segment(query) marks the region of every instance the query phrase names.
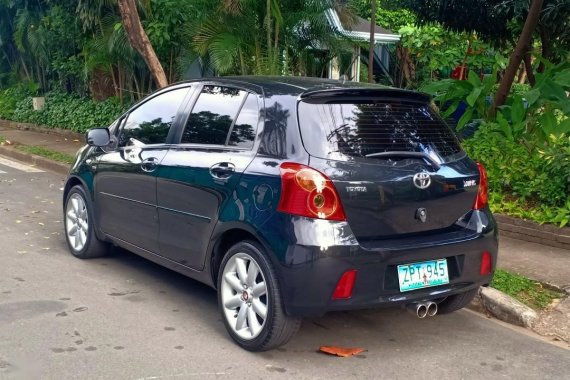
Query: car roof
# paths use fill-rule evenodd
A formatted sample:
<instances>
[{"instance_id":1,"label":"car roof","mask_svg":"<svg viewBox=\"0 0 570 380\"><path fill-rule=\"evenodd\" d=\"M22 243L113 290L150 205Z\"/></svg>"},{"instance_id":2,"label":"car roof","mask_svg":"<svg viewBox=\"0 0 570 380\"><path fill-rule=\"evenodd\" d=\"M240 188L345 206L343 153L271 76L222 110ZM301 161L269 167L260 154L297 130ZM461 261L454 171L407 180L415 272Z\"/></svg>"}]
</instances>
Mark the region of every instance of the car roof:
<instances>
[{"instance_id":1,"label":"car roof","mask_svg":"<svg viewBox=\"0 0 570 380\"><path fill-rule=\"evenodd\" d=\"M190 81L193 82L206 82L231 83L244 85L255 86L262 88L266 96L279 95L283 95L300 96L304 98L316 96L320 97L351 94L359 94L387 96L401 98L406 98L423 101L429 101L430 97L426 94L418 92L395 88L381 85L339 80L311 77L289 76L229 76L225 77L221 77L203 78Z\"/></svg>"}]
</instances>

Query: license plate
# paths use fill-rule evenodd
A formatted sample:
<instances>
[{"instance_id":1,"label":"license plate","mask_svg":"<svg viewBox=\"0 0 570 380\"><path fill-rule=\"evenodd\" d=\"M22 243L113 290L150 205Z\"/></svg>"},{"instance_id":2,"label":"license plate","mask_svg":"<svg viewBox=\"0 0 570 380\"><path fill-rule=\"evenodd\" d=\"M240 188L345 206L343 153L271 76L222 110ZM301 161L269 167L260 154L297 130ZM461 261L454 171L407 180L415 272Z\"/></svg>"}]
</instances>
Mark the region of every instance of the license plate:
<instances>
[{"instance_id":1,"label":"license plate","mask_svg":"<svg viewBox=\"0 0 570 380\"><path fill-rule=\"evenodd\" d=\"M415 263L410 264L398 265L397 270L398 268L399 287L401 292L436 286L450 283L449 282L449 278L446 258L437 260Z\"/></svg>"}]
</instances>

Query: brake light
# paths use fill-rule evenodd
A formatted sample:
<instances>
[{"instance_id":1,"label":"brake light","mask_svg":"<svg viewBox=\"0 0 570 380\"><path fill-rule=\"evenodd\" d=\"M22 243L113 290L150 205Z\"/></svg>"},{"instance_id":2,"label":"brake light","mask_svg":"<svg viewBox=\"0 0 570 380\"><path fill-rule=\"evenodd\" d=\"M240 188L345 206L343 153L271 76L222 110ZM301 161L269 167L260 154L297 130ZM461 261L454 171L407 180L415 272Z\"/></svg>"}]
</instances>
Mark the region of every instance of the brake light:
<instances>
[{"instance_id":1,"label":"brake light","mask_svg":"<svg viewBox=\"0 0 570 380\"><path fill-rule=\"evenodd\" d=\"M331 180L323 174L316 170L301 164L287 162L280 165L282 186L280 199L277 210L286 213L313 218L342 221L346 219L341 202L335 187Z\"/></svg>"},{"instance_id":2,"label":"brake light","mask_svg":"<svg viewBox=\"0 0 570 380\"><path fill-rule=\"evenodd\" d=\"M482 252L480 270L480 275L487 275L491 273L492 267L492 262L490 253L487 251Z\"/></svg>"},{"instance_id":3,"label":"brake light","mask_svg":"<svg viewBox=\"0 0 570 380\"><path fill-rule=\"evenodd\" d=\"M347 299L351 298L357 272L357 270L347 270L342 276L338 282L336 286L332 297L334 300L341 299Z\"/></svg>"},{"instance_id":4,"label":"brake light","mask_svg":"<svg viewBox=\"0 0 570 380\"><path fill-rule=\"evenodd\" d=\"M480 179L478 189L477 196L473 205L473 209L477 210L482 209L486 207L488 203L488 180L485 168L481 163L477 163L480 175Z\"/></svg>"}]
</instances>

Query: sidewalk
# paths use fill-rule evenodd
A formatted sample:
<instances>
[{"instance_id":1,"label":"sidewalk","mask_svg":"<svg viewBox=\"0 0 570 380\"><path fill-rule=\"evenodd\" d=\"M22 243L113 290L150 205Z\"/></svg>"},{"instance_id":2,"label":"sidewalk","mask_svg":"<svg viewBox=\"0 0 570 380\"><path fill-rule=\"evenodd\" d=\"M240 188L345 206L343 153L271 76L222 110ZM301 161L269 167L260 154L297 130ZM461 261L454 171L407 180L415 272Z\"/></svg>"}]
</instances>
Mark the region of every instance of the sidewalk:
<instances>
[{"instance_id":1,"label":"sidewalk","mask_svg":"<svg viewBox=\"0 0 570 380\"><path fill-rule=\"evenodd\" d=\"M0 139L4 139L7 141L2 147L0 144L0 154L22 161L31 165L55 172L65 177L69 173L70 164L66 163L58 162L48 158L25 152L17 148L18 145L34 146L54 152L61 153L73 157L80 147L84 145L85 141L84 135L68 131L61 133L48 129L43 130L39 127L22 123L14 123L3 120L0 120ZM18 125L22 129L11 127L14 125Z\"/></svg>"},{"instance_id":2,"label":"sidewalk","mask_svg":"<svg viewBox=\"0 0 570 380\"><path fill-rule=\"evenodd\" d=\"M27 145L39 146L59 152L74 156L78 149L85 144L85 138L82 134L72 133L66 134L66 136L55 134L50 134L28 130L20 130L0 125L0 135L14 144L17 143Z\"/></svg>"},{"instance_id":3,"label":"sidewalk","mask_svg":"<svg viewBox=\"0 0 570 380\"><path fill-rule=\"evenodd\" d=\"M526 277L556 286L570 292L570 250L561 249L505 237L500 237L498 267L504 269L521 274ZM33 130L19 130L0 125L0 135L14 144L41 146L55 151L72 155L85 143L82 135L70 133L65 135L48 134ZM535 330L543 335L552 336L562 339L570 344L570 297L564 300L553 310L542 314ZM41 162L34 162L40 167L46 159ZM28 153L16 152L22 156ZM0 155L6 150L0 149ZM44 166L44 168L51 170L51 168ZM10 149L12 147L0 147Z\"/></svg>"}]
</instances>

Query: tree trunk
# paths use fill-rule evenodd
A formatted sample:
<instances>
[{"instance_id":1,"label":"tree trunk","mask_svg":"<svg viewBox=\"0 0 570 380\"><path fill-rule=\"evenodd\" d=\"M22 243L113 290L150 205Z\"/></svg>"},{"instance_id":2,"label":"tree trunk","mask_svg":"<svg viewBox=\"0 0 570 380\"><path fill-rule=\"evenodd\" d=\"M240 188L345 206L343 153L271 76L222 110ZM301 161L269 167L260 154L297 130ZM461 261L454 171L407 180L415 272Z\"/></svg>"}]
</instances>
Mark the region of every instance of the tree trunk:
<instances>
[{"instance_id":1,"label":"tree trunk","mask_svg":"<svg viewBox=\"0 0 570 380\"><path fill-rule=\"evenodd\" d=\"M542 47L542 58L547 60L551 60L552 48L552 42L550 34L543 26L540 30L540 35ZM537 68L537 72L543 73L545 69L545 65L542 61Z\"/></svg>"},{"instance_id":2,"label":"tree trunk","mask_svg":"<svg viewBox=\"0 0 570 380\"><path fill-rule=\"evenodd\" d=\"M146 63L157 86L160 88L167 86L168 82L163 68L151 44L147 35L142 26L136 5L135 0L118 0L118 4L124 26L129 42L133 47L143 58Z\"/></svg>"},{"instance_id":3,"label":"tree trunk","mask_svg":"<svg viewBox=\"0 0 570 380\"><path fill-rule=\"evenodd\" d=\"M373 71L374 59L375 33L376 11L376 0L371 0L371 9L370 32L369 50L368 69L368 83L374 83Z\"/></svg>"},{"instance_id":4,"label":"tree trunk","mask_svg":"<svg viewBox=\"0 0 570 380\"><path fill-rule=\"evenodd\" d=\"M496 108L504 104L513 82L519 66L524 56L531 41L533 33L539 20L540 13L544 0L532 0L528 14L521 34L514 50L510 57L509 63L504 75L501 80L498 91L496 93L493 105L490 111L490 116L494 117L496 113Z\"/></svg>"},{"instance_id":5,"label":"tree trunk","mask_svg":"<svg viewBox=\"0 0 570 380\"><path fill-rule=\"evenodd\" d=\"M524 63L524 65L529 83L532 87L534 87L536 83L536 79L532 68L531 49L531 45L529 45L523 59Z\"/></svg>"},{"instance_id":6,"label":"tree trunk","mask_svg":"<svg viewBox=\"0 0 570 380\"><path fill-rule=\"evenodd\" d=\"M272 58L273 60L272 51L272 40L271 35L272 31L271 24L271 0L267 0L266 3L266 17L265 24L266 22L267 46L267 56L269 59L270 64L272 67Z\"/></svg>"},{"instance_id":7,"label":"tree trunk","mask_svg":"<svg viewBox=\"0 0 570 380\"><path fill-rule=\"evenodd\" d=\"M520 84L522 84L526 82L527 76L526 67L525 65L521 65L520 69L518 71L518 77L517 82Z\"/></svg>"},{"instance_id":8,"label":"tree trunk","mask_svg":"<svg viewBox=\"0 0 570 380\"><path fill-rule=\"evenodd\" d=\"M473 38L473 34L470 34L469 38L468 39L468 43L467 50L466 50L464 58L461 65L460 71L459 80L463 80L464 78L466 65L468 57L470 53Z\"/></svg>"}]
</instances>

